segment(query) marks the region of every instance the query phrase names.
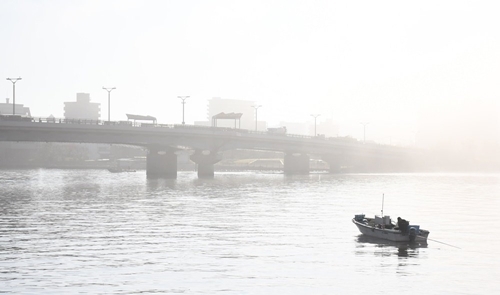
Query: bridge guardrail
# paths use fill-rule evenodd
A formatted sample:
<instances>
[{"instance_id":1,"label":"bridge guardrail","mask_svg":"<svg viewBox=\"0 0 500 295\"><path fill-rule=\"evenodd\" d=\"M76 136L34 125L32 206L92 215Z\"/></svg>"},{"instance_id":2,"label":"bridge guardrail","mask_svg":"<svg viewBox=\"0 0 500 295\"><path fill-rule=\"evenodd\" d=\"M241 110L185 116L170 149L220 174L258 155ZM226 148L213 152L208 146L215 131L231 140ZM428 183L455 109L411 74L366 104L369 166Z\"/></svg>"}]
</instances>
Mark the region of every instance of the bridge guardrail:
<instances>
[{"instance_id":1,"label":"bridge guardrail","mask_svg":"<svg viewBox=\"0 0 500 295\"><path fill-rule=\"evenodd\" d=\"M265 131L260 131L222 127L195 125L146 123L131 121L112 121L83 119L59 118L49 117L46 118L42 117L29 117L17 115L0 115L0 120L40 123L65 124L97 125L108 126L124 126L150 128L183 128L193 130L193 129L219 131L225 132L226 131L234 132L238 135L245 134L253 134L266 136L270 136L276 138L285 136L286 137L309 139L315 140L336 141L350 143L359 142L358 140L350 137L325 137L324 135L310 136L298 134L294 134L286 133L284 134ZM381 144L370 143L370 145L379 145Z\"/></svg>"}]
</instances>

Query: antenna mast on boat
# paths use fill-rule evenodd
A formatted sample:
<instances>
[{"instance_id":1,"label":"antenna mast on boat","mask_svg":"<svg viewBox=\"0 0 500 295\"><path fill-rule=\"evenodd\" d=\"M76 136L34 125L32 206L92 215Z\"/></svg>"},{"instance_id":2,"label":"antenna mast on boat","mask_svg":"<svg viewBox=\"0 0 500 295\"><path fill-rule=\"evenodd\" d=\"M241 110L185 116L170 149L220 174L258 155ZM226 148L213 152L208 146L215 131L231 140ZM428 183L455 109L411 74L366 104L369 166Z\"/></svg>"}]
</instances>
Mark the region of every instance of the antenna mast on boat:
<instances>
[{"instance_id":1,"label":"antenna mast on boat","mask_svg":"<svg viewBox=\"0 0 500 295\"><path fill-rule=\"evenodd\" d=\"M382 204L381 217L384 218L383 210L384 204L384 195L383 193Z\"/></svg>"}]
</instances>

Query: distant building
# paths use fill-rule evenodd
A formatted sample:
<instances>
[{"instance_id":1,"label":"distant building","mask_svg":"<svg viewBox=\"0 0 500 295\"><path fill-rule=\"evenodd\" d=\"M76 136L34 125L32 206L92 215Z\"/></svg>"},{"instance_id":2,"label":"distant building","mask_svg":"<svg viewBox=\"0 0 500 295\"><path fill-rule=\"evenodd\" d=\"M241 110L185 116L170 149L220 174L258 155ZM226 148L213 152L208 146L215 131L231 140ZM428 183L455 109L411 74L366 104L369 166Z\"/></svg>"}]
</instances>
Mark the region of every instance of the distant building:
<instances>
[{"instance_id":1,"label":"distant building","mask_svg":"<svg viewBox=\"0 0 500 295\"><path fill-rule=\"evenodd\" d=\"M279 126L282 127L286 127L287 129L287 133L290 134L307 135L308 133L308 124L304 122L292 122L280 121Z\"/></svg>"},{"instance_id":2,"label":"distant building","mask_svg":"<svg viewBox=\"0 0 500 295\"><path fill-rule=\"evenodd\" d=\"M337 124L330 118L325 119L327 120L321 121L320 121L318 116L318 118L316 126L316 134L321 136L332 137L337 137L339 133L339 129ZM314 134L315 127L313 121L312 123L309 127L309 135L313 136Z\"/></svg>"},{"instance_id":3,"label":"distant building","mask_svg":"<svg viewBox=\"0 0 500 295\"><path fill-rule=\"evenodd\" d=\"M78 119L99 120L100 118L100 103L94 103L90 102L90 94L86 93L77 93L76 102L64 102L64 117L67 119Z\"/></svg>"},{"instance_id":4,"label":"distant building","mask_svg":"<svg viewBox=\"0 0 500 295\"><path fill-rule=\"evenodd\" d=\"M9 103L9 98L6 98L6 103L0 103L0 115L12 115L13 113L13 104ZM23 104L15 104L15 114L18 115L31 117L31 115L29 107L24 107Z\"/></svg>"},{"instance_id":5,"label":"distant building","mask_svg":"<svg viewBox=\"0 0 500 295\"><path fill-rule=\"evenodd\" d=\"M90 102L90 94L86 93L76 93L76 102L64 102L64 119L69 119L100 120L100 103L94 103ZM85 144L79 145L86 149L86 157L93 160L101 158L109 158L111 145Z\"/></svg>"}]
</instances>

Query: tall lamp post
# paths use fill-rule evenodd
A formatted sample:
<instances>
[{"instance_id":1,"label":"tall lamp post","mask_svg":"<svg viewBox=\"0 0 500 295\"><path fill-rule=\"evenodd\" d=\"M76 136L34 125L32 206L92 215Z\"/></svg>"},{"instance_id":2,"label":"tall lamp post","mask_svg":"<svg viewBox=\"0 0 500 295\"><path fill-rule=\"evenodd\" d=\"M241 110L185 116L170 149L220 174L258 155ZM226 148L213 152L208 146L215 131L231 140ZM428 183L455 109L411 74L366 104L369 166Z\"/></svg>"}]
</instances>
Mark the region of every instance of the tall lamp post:
<instances>
[{"instance_id":1,"label":"tall lamp post","mask_svg":"<svg viewBox=\"0 0 500 295\"><path fill-rule=\"evenodd\" d=\"M317 117L321 116L319 115L321 114L311 114L312 117L314 117L314 136L316 136L317 135L316 131L317 123L316 125L317 121Z\"/></svg>"},{"instance_id":2,"label":"tall lamp post","mask_svg":"<svg viewBox=\"0 0 500 295\"><path fill-rule=\"evenodd\" d=\"M366 137L366 125L370 123L368 122L363 122L359 123L362 124L364 128L363 127L364 132L363 130L364 134L363 139L363 143L365 143Z\"/></svg>"},{"instance_id":3,"label":"tall lamp post","mask_svg":"<svg viewBox=\"0 0 500 295\"><path fill-rule=\"evenodd\" d=\"M191 96L178 96L178 99L179 97L182 101L182 107L183 105L182 112L182 122L183 126L185 124L184 117L185 104L185 100Z\"/></svg>"},{"instance_id":4,"label":"tall lamp post","mask_svg":"<svg viewBox=\"0 0 500 295\"><path fill-rule=\"evenodd\" d=\"M108 93L108 122L110 122L110 94L112 90L116 89L115 87L109 88L102 87L102 89L106 90Z\"/></svg>"},{"instance_id":5,"label":"tall lamp post","mask_svg":"<svg viewBox=\"0 0 500 295\"><path fill-rule=\"evenodd\" d=\"M255 131L257 131L258 125L258 110L261 106L262 108L262 105L254 105L252 106L255 110Z\"/></svg>"},{"instance_id":6,"label":"tall lamp post","mask_svg":"<svg viewBox=\"0 0 500 295\"><path fill-rule=\"evenodd\" d=\"M9 78L5 79L8 80L12 82L13 84L13 115L15 115L15 85L17 81L22 80L22 78L20 77L16 78Z\"/></svg>"}]
</instances>

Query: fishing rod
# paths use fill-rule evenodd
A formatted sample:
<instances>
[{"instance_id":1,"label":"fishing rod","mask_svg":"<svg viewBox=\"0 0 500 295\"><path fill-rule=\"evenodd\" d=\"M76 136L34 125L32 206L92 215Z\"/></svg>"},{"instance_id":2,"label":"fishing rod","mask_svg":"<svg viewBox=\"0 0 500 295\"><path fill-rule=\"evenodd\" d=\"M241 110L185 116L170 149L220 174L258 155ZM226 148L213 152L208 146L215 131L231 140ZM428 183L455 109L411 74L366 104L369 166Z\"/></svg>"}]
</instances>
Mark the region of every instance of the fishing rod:
<instances>
[{"instance_id":1,"label":"fishing rod","mask_svg":"<svg viewBox=\"0 0 500 295\"><path fill-rule=\"evenodd\" d=\"M443 244L449 246L460 249L462 249L462 248L449 244L442 242L432 239L428 238L428 240L429 240Z\"/></svg>"}]
</instances>

